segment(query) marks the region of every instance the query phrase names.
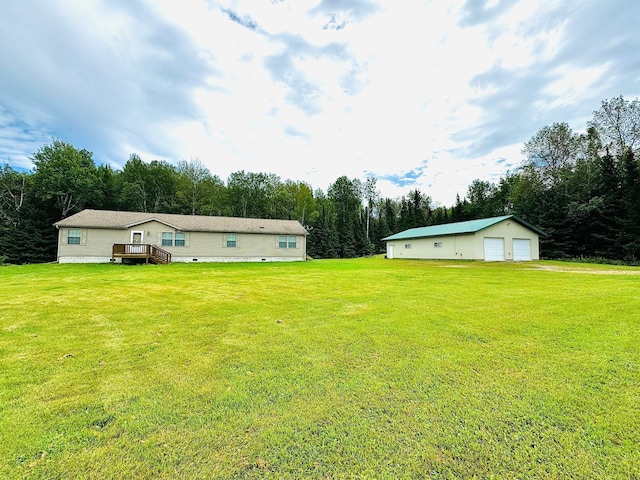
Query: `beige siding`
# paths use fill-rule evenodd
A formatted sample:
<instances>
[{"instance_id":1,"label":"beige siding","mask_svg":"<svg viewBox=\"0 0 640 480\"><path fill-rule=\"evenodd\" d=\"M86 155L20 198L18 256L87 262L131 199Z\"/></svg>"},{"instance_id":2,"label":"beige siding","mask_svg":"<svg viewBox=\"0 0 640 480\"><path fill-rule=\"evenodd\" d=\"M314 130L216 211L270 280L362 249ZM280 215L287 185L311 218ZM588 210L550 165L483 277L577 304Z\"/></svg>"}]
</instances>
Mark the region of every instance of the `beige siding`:
<instances>
[{"instance_id":1,"label":"beige siding","mask_svg":"<svg viewBox=\"0 0 640 480\"><path fill-rule=\"evenodd\" d=\"M296 248L278 248L278 235L240 233L236 235L237 247L226 247L226 233L190 232L187 247L161 247L171 253L173 258L182 257L186 259L213 257L217 258L252 259L270 258L277 257L281 259L302 260L306 259L305 236L296 236Z\"/></svg>"},{"instance_id":2,"label":"beige siding","mask_svg":"<svg viewBox=\"0 0 640 480\"><path fill-rule=\"evenodd\" d=\"M68 228L60 228L59 232L58 253L58 262L70 261L66 259L81 258L100 258L107 262L111 257L112 245L116 243L129 243L131 239L130 231L126 230L88 229L83 229L83 235L86 235L86 244L82 245L68 245L66 241L67 240Z\"/></svg>"},{"instance_id":3,"label":"beige siding","mask_svg":"<svg viewBox=\"0 0 640 480\"><path fill-rule=\"evenodd\" d=\"M176 230L162 223L153 221L125 229L82 229L86 239L86 245L67 245L68 228L59 228L58 261L62 263L86 261L110 261L113 243L125 244L131 243L132 231L143 231L142 243L155 245L170 252L174 261L259 261L263 260L292 261L306 259L306 238L302 235L296 236L296 248L278 248L278 235L264 234L236 233L237 248L226 248L225 233L201 232L186 232L186 246L162 246L162 232L170 232L175 235Z\"/></svg>"},{"instance_id":4,"label":"beige siding","mask_svg":"<svg viewBox=\"0 0 640 480\"><path fill-rule=\"evenodd\" d=\"M475 254L477 259L484 259L484 237L504 238L505 256L505 260L509 261L513 259L513 239L531 239L531 260L539 260L539 236L534 232L514 221L510 220L506 220L497 224L480 231L476 233L475 240Z\"/></svg>"},{"instance_id":5,"label":"beige siding","mask_svg":"<svg viewBox=\"0 0 640 480\"><path fill-rule=\"evenodd\" d=\"M387 246L394 245L394 258L421 259L473 259L474 249L474 240L472 235L452 235L450 236L431 237L403 240L388 241Z\"/></svg>"}]
</instances>

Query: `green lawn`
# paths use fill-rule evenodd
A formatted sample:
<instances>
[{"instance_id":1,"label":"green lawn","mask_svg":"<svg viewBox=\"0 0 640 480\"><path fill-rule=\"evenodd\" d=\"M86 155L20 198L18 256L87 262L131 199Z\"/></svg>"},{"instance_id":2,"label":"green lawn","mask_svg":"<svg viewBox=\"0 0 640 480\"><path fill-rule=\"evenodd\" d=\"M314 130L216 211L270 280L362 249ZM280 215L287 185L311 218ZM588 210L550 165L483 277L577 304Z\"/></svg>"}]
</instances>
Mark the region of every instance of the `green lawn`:
<instances>
[{"instance_id":1,"label":"green lawn","mask_svg":"<svg viewBox=\"0 0 640 480\"><path fill-rule=\"evenodd\" d=\"M317 261L289 264L175 264L167 266L65 265L7 266L0 269L0 478L470 478L640 478L640 274L640 269L545 262L522 263L440 262L375 259Z\"/></svg>"}]
</instances>

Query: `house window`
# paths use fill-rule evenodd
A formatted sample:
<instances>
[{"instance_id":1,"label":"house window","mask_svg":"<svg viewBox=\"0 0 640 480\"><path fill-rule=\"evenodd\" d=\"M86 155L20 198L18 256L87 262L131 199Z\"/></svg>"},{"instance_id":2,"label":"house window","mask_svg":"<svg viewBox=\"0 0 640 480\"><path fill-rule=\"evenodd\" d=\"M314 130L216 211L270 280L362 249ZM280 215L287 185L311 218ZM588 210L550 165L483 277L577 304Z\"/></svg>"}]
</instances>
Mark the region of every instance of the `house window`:
<instances>
[{"instance_id":1,"label":"house window","mask_svg":"<svg viewBox=\"0 0 640 480\"><path fill-rule=\"evenodd\" d=\"M230 248L236 247L237 243L236 234L227 234L226 237L226 246Z\"/></svg>"},{"instance_id":2,"label":"house window","mask_svg":"<svg viewBox=\"0 0 640 480\"><path fill-rule=\"evenodd\" d=\"M443 248L443 242L439 241L441 242L434 242L434 248Z\"/></svg>"},{"instance_id":3,"label":"house window","mask_svg":"<svg viewBox=\"0 0 640 480\"><path fill-rule=\"evenodd\" d=\"M408 243L404 245L404 248L407 249L411 249L411 243Z\"/></svg>"},{"instance_id":4,"label":"house window","mask_svg":"<svg viewBox=\"0 0 640 480\"><path fill-rule=\"evenodd\" d=\"M175 240L174 245L177 247L182 246L180 247L184 247L186 243L186 234L183 232L176 232L175 235Z\"/></svg>"},{"instance_id":5,"label":"house window","mask_svg":"<svg viewBox=\"0 0 640 480\"><path fill-rule=\"evenodd\" d=\"M80 245L80 243L81 233L79 228L70 228L68 233L67 236L67 244L72 245Z\"/></svg>"},{"instance_id":6,"label":"house window","mask_svg":"<svg viewBox=\"0 0 640 480\"><path fill-rule=\"evenodd\" d=\"M278 248L296 248L297 246L297 240L295 236L279 236L278 243Z\"/></svg>"},{"instance_id":7,"label":"house window","mask_svg":"<svg viewBox=\"0 0 640 480\"><path fill-rule=\"evenodd\" d=\"M173 233L171 232L162 232L162 246L172 246L173 242Z\"/></svg>"},{"instance_id":8,"label":"house window","mask_svg":"<svg viewBox=\"0 0 640 480\"><path fill-rule=\"evenodd\" d=\"M78 244L78 246L81 242L81 230L79 229L69 229L68 231L67 244Z\"/></svg>"}]
</instances>

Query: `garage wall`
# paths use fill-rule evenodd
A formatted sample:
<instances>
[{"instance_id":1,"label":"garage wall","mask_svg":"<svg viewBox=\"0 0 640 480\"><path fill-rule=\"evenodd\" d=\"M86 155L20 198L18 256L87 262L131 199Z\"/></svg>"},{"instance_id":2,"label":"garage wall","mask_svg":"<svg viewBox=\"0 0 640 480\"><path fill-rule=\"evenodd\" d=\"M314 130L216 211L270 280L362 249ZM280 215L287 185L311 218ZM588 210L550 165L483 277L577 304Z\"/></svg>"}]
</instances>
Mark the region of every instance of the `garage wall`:
<instances>
[{"instance_id":1,"label":"garage wall","mask_svg":"<svg viewBox=\"0 0 640 480\"><path fill-rule=\"evenodd\" d=\"M477 259L484 259L484 238L488 237L499 238L504 238L505 255L504 257L506 261L514 261L513 244L513 239L530 239L531 251L531 260L539 260L539 240L538 235L534 232L516 222L509 219L480 231L475 234L475 254Z\"/></svg>"},{"instance_id":2,"label":"garage wall","mask_svg":"<svg viewBox=\"0 0 640 480\"><path fill-rule=\"evenodd\" d=\"M474 259L474 236L470 235L461 235L434 237L389 241L387 243L387 253L389 256L390 246L393 250L393 258L418 259Z\"/></svg>"}]
</instances>

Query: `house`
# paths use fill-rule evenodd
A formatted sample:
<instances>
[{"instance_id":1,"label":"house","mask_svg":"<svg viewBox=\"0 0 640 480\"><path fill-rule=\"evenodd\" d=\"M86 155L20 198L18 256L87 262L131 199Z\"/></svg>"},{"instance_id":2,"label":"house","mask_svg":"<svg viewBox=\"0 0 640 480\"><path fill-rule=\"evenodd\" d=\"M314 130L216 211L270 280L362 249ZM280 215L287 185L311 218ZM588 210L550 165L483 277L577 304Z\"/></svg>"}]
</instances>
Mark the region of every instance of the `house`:
<instances>
[{"instance_id":1,"label":"house","mask_svg":"<svg viewBox=\"0 0 640 480\"><path fill-rule=\"evenodd\" d=\"M514 215L496 217L410 229L384 238L387 246L387 258L424 259L465 259L491 261L526 261L539 259L539 236L545 233Z\"/></svg>"},{"instance_id":2,"label":"house","mask_svg":"<svg viewBox=\"0 0 640 480\"><path fill-rule=\"evenodd\" d=\"M87 209L54 224L58 230L58 263L138 262L157 263L185 262L247 262L306 261L306 230L298 221L286 220L242 218L96 210Z\"/></svg>"}]
</instances>

